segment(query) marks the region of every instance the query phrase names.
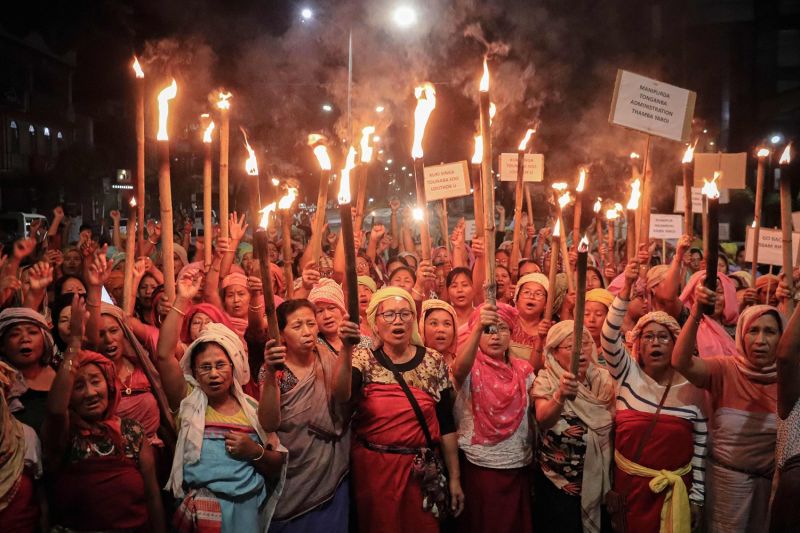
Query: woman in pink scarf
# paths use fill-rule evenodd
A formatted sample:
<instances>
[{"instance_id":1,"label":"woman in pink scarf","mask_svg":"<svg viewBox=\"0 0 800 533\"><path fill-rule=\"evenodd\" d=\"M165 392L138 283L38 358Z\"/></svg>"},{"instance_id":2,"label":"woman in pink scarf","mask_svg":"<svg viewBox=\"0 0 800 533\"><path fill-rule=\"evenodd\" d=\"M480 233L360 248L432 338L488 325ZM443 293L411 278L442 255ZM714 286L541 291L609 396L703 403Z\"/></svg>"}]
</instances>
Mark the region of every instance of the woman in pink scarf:
<instances>
[{"instance_id":1,"label":"woman in pink scarf","mask_svg":"<svg viewBox=\"0 0 800 533\"><path fill-rule=\"evenodd\" d=\"M452 379L459 391L455 406L459 448L462 452L461 473L465 497L470 503L459 520L460 531L531 532L532 528L529 492L530 492L529 465L532 459L532 430L529 424L528 412L531 406L528 393L534 379L533 367L527 361L509 356L511 329L517 317L517 309L499 302L497 307L486 304L474 312L469 324L471 333L452 366ZM487 332L489 326L493 331Z\"/></svg>"},{"instance_id":2,"label":"woman in pink scarf","mask_svg":"<svg viewBox=\"0 0 800 533\"><path fill-rule=\"evenodd\" d=\"M728 276L722 273L718 273L717 297L713 315L703 315L697 331L697 349L700 357L704 358L721 355L737 356L737 350L732 335L733 330L739 317L739 308L736 296L736 286ZM692 308L696 300L696 288L705 280L705 270L693 274L679 298L688 309Z\"/></svg>"}]
</instances>

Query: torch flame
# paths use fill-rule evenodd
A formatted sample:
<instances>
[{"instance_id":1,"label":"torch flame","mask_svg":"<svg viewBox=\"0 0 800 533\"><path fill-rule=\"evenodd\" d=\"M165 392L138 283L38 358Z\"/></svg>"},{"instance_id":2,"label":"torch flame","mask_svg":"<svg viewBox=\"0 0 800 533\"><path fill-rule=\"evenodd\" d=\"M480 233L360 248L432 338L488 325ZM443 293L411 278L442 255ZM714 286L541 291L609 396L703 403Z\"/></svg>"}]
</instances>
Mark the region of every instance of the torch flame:
<instances>
[{"instance_id":1,"label":"torch flame","mask_svg":"<svg viewBox=\"0 0 800 533\"><path fill-rule=\"evenodd\" d=\"M247 135L244 128L240 128L241 131L244 137L244 144L247 151L249 155L245 162L245 168L248 175L258 176L259 172L258 168L258 164L255 152L251 147L247 139Z\"/></svg>"},{"instance_id":2,"label":"torch flame","mask_svg":"<svg viewBox=\"0 0 800 533\"><path fill-rule=\"evenodd\" d=\"M558 199L559 207L563 209L565 207L570 203L571 197L569 191L565 191Z\"/></svg>"},{"instance_id":3,"label":"torch flame","mask_svg":"<svg viewBox=\"0 0 800 533\"><path fill-rule=\"evenodd\" d=\"M281 181L274 177L272 178L271 179L271 184L276 187L279 186L280 182Z\"/></svg>"},{"instance_id":4,"label":"torch flame","mask_svg":"<svg viewBox=\"0 0 800 533\"><path fill-rule=\"evenodd\" d=\"M589 242L585 234L580 241L578 247L578 252L584 253L588 252L589 246Z\"/></svg>"},{"instance_id":5,"label":"torch flame","mask_svg":"<svg viewBox=\"0 0 800 533\"><path fill-rule=\"evenodd\" d=\"M682 163L687 164L691 163L693 161L694 151L696 147L697 143L697 141L692 145L688 146L684 154L682 161Z\"/></svg>"},{"instance_id":6,"label":"torch flame","mask_svg":"<svg viewBox=\"0 0 800 533\"><path fill-rule=\"evenodd\" d=\"M616 208L612 209L610 209L606 211L606 218L608 221L615 220L618 218L619 214Z\"/></svg>"},{"instance_id":7,"label":"torch flame","mask_svg":"<svg viewBox=\"0 0 800 533\"><path fill-rule=\"evenodd\" d=\"M473 155L470 163L477 165L482 163L483 153L483 142L482 135L477 135L474 137L475 143L475 147Z\"/></svg>"},{"instance_id":8,"label":"torch flame","mask_svg":"<svg viewBox=\"0 0 800 533\"><path fill-rule=\"evenodd\" d=\"M212 119L204 132L203 138L203 142L206 143L211 143L212 141L212 133L215 127L215 124Z\"/></svg>"},{"instance_id":9,"label":"torch flame","mask_svg":"<svg viewBox=\"0 0 800 533\"><path fill-rule=\"evenodd\" d=\"M751 225L751 226L754 230L756 227L756 223L755 219L754 219Z\"/></svg>"},{"instance_id":10,"label":"torch flame","mask_svg":"<svg viewBox=\"0 0 800 533\"><path fill-rule=\"evenodd\" d=\"M218 95L219 99L217 103L217 107L222 110L226 110L230 109L230 103L229 99L232 97L232 93L228 92L220 92Z\"/></svg>"},{"instance_id":11,"label":"torch flame","mask_svg":"<svg viewBox=\"0 0 800 533\"><path fill-rule=\"evenodd\" d=\"M368 126L362 129L362 137L360 143L360 148L361 156L360 158L362 163L368 163L371 161L373 153L373 149L370 145L370 137L374 134L375 130L375 126Z\"/></svg>"},{"instance_id":12,"label":"torch flame","mask_svg":"<svg viewBox=\"0 0 800 533\"><path fill-rule=\"evenodd\" d=\"M285 210L291 208L296 198L298 193L298 189L294 187L287 187L286 193L283 197L279 199L278 204L278 209Z\"/></svg>"},{"instance_id":13,"label":"torch flame","mask_svg":"<svg viewBox=\"0 0 800 533\"><path fill-rule=\"evenodd\" d=\"M483 66L483 74L480 83L479 88L480 92L489 92L489 71L486 57L484 57Z\"/></svg>"},{"instance_id":14,"label":"torch flame","mask_svg":"<svg viewBox=\"0 0 800 533\"><path fill-rule=\"evenodd\" d=\"M631 152L629 157L633 160L634 159L639 159L640 157L640 155L639 154L635 152Z\"/></svg>"},{"instance_id":15,"label":"torch flame","mask_svg":"<svg viewBox=\"0 0 800 533\"><path fill-rule=\"evenodd\" d=\"M130 201L129 204L132 208L137 206L137 202L135 196L133 196Z\"/></svg>"},{"instance_id":16,"label":"torch flame","mask_svg":"<svg viewBox=\"0 0 800 533\"><path fill-rule=\"evenodd\" d=\"M412 209L412 216L415 221L419 222L423 221L423 212L422 208L418 207Z\"/></svg>"},{"instance_id":17,"label":"torch flame","mask_svg":"<svg viewBox=\"0 0 800 533\"><path fill-rule=\"evenodd\" d=\"M553 237L560 237L561 228L560 223L560 219L557 219L553 229L553 234L552 232Z\"/></svg>"},{"instance_id":18,"label":"torch flame","mask_svg":"<svg viewBox=\"0 0 800 533\"><path fill-rule=\"evenodd\" d=\"M557 182L552 184L552 188L557 191L562 192L560 191L565 191L568 187L568 185L564 182Z\"/></svg>"},{"instance_id":19,"label":"torch flame","mask_svg":"<svg viewBox=\"0 0 800 533\"><path fill-rule=\"evenodd\" d=\"M489 109L490 126L492 125L494 117L496 116L497 112L497 107L494 102L490 102Z\"/></svg>"},{"instance_id":20,"label":"torch flame","mask_svg":"<svg viewBox=\"0 0 800 533\"><path fill-rule=\"evenodd\" d=\"M631 185L631 193L626 207L630 210L634 210L638 209L640 196L641 196L641 183L640 179L636 179Z\"/></svg>"},{"instance_id":21,"label":"torch flame","mask_svg":"<svg viewBox=\"0 0 800 533\"><path fill-rule=\"evenodd\" d=\"M313 151L319 163L321 169L327 171L331 170L332 166L326 147L320 144L314 147Z\"/></svg>"},{"instance_id":22,"label":"torch flame","mask_svg":"<svg viewBox=\"0 0 800 533\"><path fill-rule=\"evenodd\" d=\"M157 97L159 114L159 123L157 135L157 140L161 141L165 141L169 140L167 129L167 121L169 109L168 101L176 97L177 93L177 85L175 80L173 79L171 84L160 92Z\"/></svg>"},{"instance_id":23,"label":"torch flame","mask_svg":"<svg viewBox=\"0 0 800 533\"><path fill-rule=\"evenodd\" d=\"M415 96L417 100L417 105L414 114L414 138L412 148L412 158L419 159L423 157L423 153L422 142L426 125L429 118L436 105L436 94L435 89L431 83L424 83L423 85L415 88ZM424 99L420 98L424 95Z\"/></svg>"},{"instance_id":24,"label":"torch flame","mask_svg":"<svg viewBox=\"0 0 800 533\"><path fill-rule=\"evenodd\" d=\"M619 203L615 203L614 206L614 208L618 214L622 214L624 210L622 205Z\"/></svg>"},{"instance_id":25,"label":"torch flame","mask_svg":"<svg viewBox=\"0 0 800 533\"><path fill-rule=\"evenodd\" d=\"M259 225L262 229L266 230L268 226L269 220L271 213L275 211L276 207L276 202L271 202L273 203L269 204L259 211L262 215Z\"/></svg>"},{"instance_id":26,"label":"torch flame","mask_svg":"<svg viewBox=\"0 0 800 533\"><path fill-rule=\"evenodd\" d=\"M141 67L137 57L134 54L134 60L132 64L132 67L135 73L135 77L138 78L144 78L144 73Z\"/></svg>"},{"instance_id":27,"label":"torch flame","mask_svg":"<svg viewBox=\"0 0 800 533\"><path fill-rule=\"evenodd\" d=\"M765 148L760 148L757 152L757 157L762 158L769 156L770 152L769 149Z\"/></svg>"},{"instance_id":28,"label":"torch flame","mask_svg":"<svg viewBox=\"0 0 800 533\"><path fill-rule=\"evenodd\" d=\"M575 190L578 192L583 192L584 189L587 176L587 172L585 167L581 167L579 173L579 180Z\"/></svg>"},{"instance_id":29,"label":"torch flame","mask_svg":"<svg viewBox=\"0 0 800 533\"><path fill-rule=\"evenodd\" d=\"M530 140L532 136L536 131L535 129L528 129L525 135L525 136L519 145L518 148L519 151L525 151L527 147L527 145Z\"/></svg>"},{"instance_id":30,"label":"torch flame","mask_svg":"<svg viewBox=\"0 0 800 533\"><path fill-rule=\"evenodd\" d=\"M350 203L351 199L350 186L350 173L355 166L355 161L356 153L355 149L351 146L347 155L346 162L341 174L340 185L338 196L339 205Z\"/></svg>"},{"instance_id":31,"label":"torch flame","mask_svg":"<svg viewBox=\"0 0 800 533\"><path fill-rule=\"evenodd\" d=\"M593 209L594 213L600 213L602 206L602 200L599 196L594 204Z\"/></svg>"},{"instance_id":32,"label":"torch flame","mask_svg":"<svg viewBox=\"0 0 800 533\"><path fill-rule=\"evenodd\" d=\"M780 159L779 162L780 165L789 164L791 161L791 143L789 143L786 147L782 154Z\"/></svg>"},{"instance_id":33,"label":"torch flame","mask_svg":"<svg viewBox=\"0 0 800 533\"><path fill-rule=\"evenodd\" d=\"M716 184L717 180L721 177L721 172L715 172L712 181L707 181L704 177L704 185L701 192L710 199L716 199L720 197L720 193L718 189Z\"/></svg>"}]
</instances>

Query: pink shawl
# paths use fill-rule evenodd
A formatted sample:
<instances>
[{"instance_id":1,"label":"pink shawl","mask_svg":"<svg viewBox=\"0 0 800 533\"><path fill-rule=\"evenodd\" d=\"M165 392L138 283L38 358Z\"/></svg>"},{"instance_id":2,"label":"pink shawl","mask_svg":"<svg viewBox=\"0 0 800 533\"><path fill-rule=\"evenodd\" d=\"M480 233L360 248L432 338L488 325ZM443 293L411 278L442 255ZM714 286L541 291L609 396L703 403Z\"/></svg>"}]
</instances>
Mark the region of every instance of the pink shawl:
<instances>
[{"instance_id":1,"label":"pink shawl","mask_svg":"<svg viewBox=\"0 0 800 533\"><path fill-rule=\"evenodd\" d=\"M471 392L474 427L473 444L494 445L512 436L519 426L526 413L527 401L526 379L534 371L529 362L515 357L508 357L508 362L498 360L488 356L479 349L471 372ZM507 304L497 303L498 311L502 319L512 329L517 310ZM474 327L478 327L479 309L476 309L470 321L470 330Z\"/></svg>"},{"instance_id":2,"label":"pink shawl","mask_svg":"<svg viewBox=\"0 0 800 533\"><path fill-rule=\"evenodd\" d=\"M698 328L696 343L699 354L702 358L723 355L736 356L738 352L734 342L721 323L704 315ZM724 301L722 323L726 325L732 325L736 323L739 316L735 285L729 277L722 273L718 273L718 278L722 284ZM703 270L692 275L679 298L687 308L691 308L695 301L694 291L697 285L705 280L705 271Z\"/></svg>"}]
</instances>

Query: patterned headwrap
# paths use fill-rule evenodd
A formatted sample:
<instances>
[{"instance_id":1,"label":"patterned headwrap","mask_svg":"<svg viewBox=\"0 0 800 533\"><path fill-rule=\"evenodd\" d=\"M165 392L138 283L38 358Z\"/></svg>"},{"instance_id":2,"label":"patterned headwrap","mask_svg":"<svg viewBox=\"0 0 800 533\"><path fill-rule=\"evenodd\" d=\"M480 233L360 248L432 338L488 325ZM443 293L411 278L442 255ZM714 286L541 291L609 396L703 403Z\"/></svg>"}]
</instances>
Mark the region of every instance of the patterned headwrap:
<instances>
[{"instance_id":1,"label":"patterned headwrap","mask_svg":"<svg viewBox=\"0 0 800 533\"><path fill-rule=\"evenodd\" d=\"M373 279L369 276L357 276L357 284L362 285L370 289L373 293L377 291L377 285Z\"/></svg>"},{"instance_id":2,"label":"patterned headwrap","mask_svg":"<svg viewBox=\"0 0 800 533\"><path fill-rule=\"evenodd\" d=\"M666 277L670 267L667 265L658 265L648 269L646 276L646 287L648 291L652 290L662 282Z\"/></svg>"},{"instance_id":3,"label":"patterned headwrap","mask_svg":"<svg viewBox=\"0 0 800 533\"><path fill-rule=\"evenodd\" d=\"M105 378L107 386L107 405L100 421L88 421L80 417L75 411L71 410L69 420L71 429L84 436L90 435L108 438L118 446L122 444L121 425L120 419L116 414L121 398L121 392L117 378L114 363L106 357L93 351L81 350L75 361L78 369L92 364L97 366Z\"/></svg>"},{"instance_id":4,"label":"patterned headwrap","mask_svg":"<svg viewBox=\"0 0 800 533\"><path fill-rule=\"evenodd\" d=\"M229 274L223 278L220 288L224 291L228 287L236 285L247 287L247 276L237 272Z\"/></svg>"},{"instance_id":5,"label":"patterned headwrap","mask_svg":"<svg viewBox=\"0 0 800 533\"><path fill-rule=\"evenodd\" d=\"M434 299L429 299L422 302L421 311L419 319L419 331L423 342L427 342L425 335L425 330L424 323L429 313L434 310L441 310L447 312L451 317L453 321L453 339L451 344L448 348L451 353L455 355L458 344L458 339L457 330L458 326L457 315L453 307L448 303L442 300Z\"/></svg>"},{"instance_id":6,"label":"patterned headwrap","mask_svg":"<svg viewBox=\"0 0 800 533\"><path fill-rule=\"evenodd\" d=\"M607 308L610 307L615 297L612 293L605 289L600 288L596 288L588 291L585 296L585 302L594 302L599 303L603 305Z\"/></svg>"},{"instance_id":7,"label":"patterned headwrap","mask_svg":"<svg viewBox=\"0 0 800 533\"><path fill-rule=\"evenodd\" d=\"M249 253L253 254L253 247L250 243L242 242L238 246L236 252L236 262L240 265L245 254Z\"/></svg>"},{"instance_id":8,"label":"patterned headwrap","mask_svg":"<svg viewBox=\"0 0 800 533\"><path fill-rule=\"evenodd\" d=\"M379 290L373 294L366 312L368 322L373 331L376 332L376 317L378 308L383 302L392 298L399 298L404 300L408 303L413 315L411 322L412 331L411 344L422 347L425 347L419 333L416 309L416 304L408 291L395 287L386 287Z\"/></svg>"},{"instance_id":9,"label":"patterned headwrap","mask_svg":"<svg viewBox=\"0 0 800 533\"><path fill-rule=\"evenodd\" d=\"M548 277L541 273L536 272L524 275L517 281L513 301L516 302L523 285L533 282L541 285L546 292L550 290Z\"/></svg>"},{"instance_id":10,"label":"patterned headwrap","mask_svg":"<svg viewBox=\"0 0 800 533\"><path fill-rule=\"evenodd\" d=\"M742 288L753 288L753 280L752 276L749 272L742 270L729 274L729 277L734 278L739 280Z\"/></svg>"},{"instance_id":11,"label":"patterned headwrap","mask_svg":"<svg viewBox=\"0 0 800 533\"><path fill-rule=\"evenodd\" d=\"M317 303L328 303L336 306L344 313L348 313L345 304L343 291L341 286L333 280L329 278L321 278L317 284L311 289L307 299L317 306Z\"/></svg>"},{"instance_id":12,"label":"patterned headwrap","mask_svg":"<svg viewBox=\"0 0 800 533\"><path fill-rule=\"evenodd\" d=\"M40 328L42 332L44 344L43 352L40 361L41 366L49 364L56 352L54 341L47 322L44 316L37 312L31 309L22 307L11 307L0 312L0 340L13 327L19 324L32 324Z\"/></svg>"},{"instance_id":13,"label":"patterned headwrap","mask_svg":"<svg viewBox=\"0 0 800 533\"><path fill-rule=\"evenodd\" d=\"M660 311L655 311L646 314L640 318L634 328L628 333L626 337L632 348L631 354L635 361L639 361L639 342L643 330L649 323L654 322L667 328L675 341L680 333L680 326L674 318L666 312Z\"/></svg>"},{"instance_id":14,"label":"patterned headwrap","mask_svg":"<svg viewBox=\"0 0 800 533\"><path fill-rule=\"evenodd\" d=\"M0 512L11 503L12 498L7 497L16 486L23 472L25 455L25 439L23 425L11 413L8 402L9 393L14 383L18 380L17 371L12 367L0 361L0 463L3 467L0 471Z\"/></svg>"}]
</instances>

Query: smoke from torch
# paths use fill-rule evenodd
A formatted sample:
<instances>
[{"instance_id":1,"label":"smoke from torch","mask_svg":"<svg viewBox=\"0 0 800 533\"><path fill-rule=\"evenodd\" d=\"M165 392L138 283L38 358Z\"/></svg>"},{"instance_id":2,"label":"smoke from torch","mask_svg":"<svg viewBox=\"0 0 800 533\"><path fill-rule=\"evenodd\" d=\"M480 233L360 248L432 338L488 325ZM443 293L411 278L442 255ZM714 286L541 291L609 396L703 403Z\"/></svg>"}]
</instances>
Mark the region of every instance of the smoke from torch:
<instances>
[{"instance_id":1,"label":"smoke from torch","mask_svg":"<svg viewBox=\"0 0 800 533\"><path fill-rule=\"evenodd\" d=\"M434 86L430 83L426 83L421 86L415 88L415 96L417 100L417 105L414 114L414 136L412 148L412 159L421 159L423 155L422 141L424 136L424 132L429 118L436 105L436 94Z\"/></svg>"},{"instance_id":2,"label":"smoke from torch","mask_svg":"<svg viewBox=\"0 0 800 533\"><path fill-rule=\"evenodd\" d=\"M177 86L176 81L172 78L172 83L158 94L157 98L158 102L159 120L158 125L157 140L161 141L165 141L169 140L167 128L167 123L169 108L168 101L175 98L177 94Z\"/></svg>"}]
</instances>

